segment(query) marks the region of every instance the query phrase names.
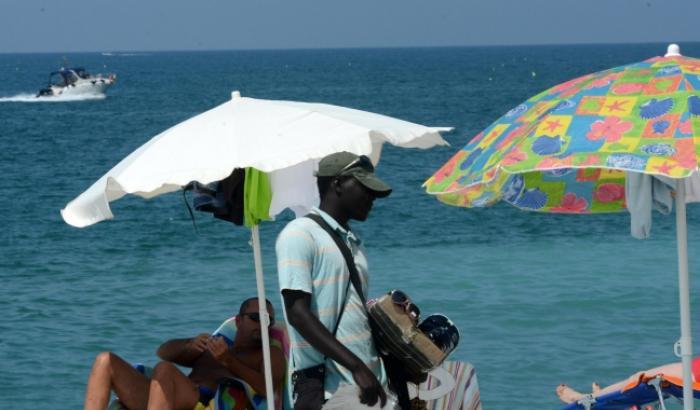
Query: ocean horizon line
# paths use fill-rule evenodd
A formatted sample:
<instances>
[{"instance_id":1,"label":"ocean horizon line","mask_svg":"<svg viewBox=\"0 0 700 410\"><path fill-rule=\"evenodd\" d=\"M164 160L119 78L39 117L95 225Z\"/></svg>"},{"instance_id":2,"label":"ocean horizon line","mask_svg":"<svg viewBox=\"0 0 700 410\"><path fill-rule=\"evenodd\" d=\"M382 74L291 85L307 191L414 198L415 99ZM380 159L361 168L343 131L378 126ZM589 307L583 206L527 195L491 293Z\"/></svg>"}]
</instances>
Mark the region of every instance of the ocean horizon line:
<instances>
[{"instance_id":1,"label":"ocean horizon line","mask_svg":"<svg viewBox=\"0 0 700 410\"><path fill-rule=\"evenodd\" d=\"M460 49L509 48L507 49L534 47L566 47L609 46L644 45L654 45L661 44L666 45L674 43L682 46L686 44L700 44L700 41L672 40L674 41L659 41L649 42L645 41L633 42L616 42L604 43L598 42L550 43L515 44L451 45L417 45L395 46L348 46L326 47L299 47L279 48L275 47L265 48L218 48L196 49L154 49L132 50L112 50L108 49L100 50L40 51L0 51L0 55L33 55L70 54L152 54L177 53L249 52L285 52L308 51L330 51L373 50L436 49Z\"/></svg>"}]
</instances>

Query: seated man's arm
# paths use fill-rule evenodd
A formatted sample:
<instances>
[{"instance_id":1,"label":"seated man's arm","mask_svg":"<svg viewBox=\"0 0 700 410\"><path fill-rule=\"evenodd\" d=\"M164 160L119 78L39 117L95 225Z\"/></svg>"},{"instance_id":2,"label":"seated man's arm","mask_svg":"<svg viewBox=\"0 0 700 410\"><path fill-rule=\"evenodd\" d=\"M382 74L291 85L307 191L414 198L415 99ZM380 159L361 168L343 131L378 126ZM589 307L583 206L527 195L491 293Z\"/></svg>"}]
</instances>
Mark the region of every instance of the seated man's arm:
<instances>
[{"instance_id":1,"label":"seated man's arm","mask_svg":"<svg viewBox=\"0 0 700 410\"><path fill-rule=\"evenodd\" d=\"M210 343L209 349L212 355L220 362L236 377L246 382L254 389L256 393L264 397L266 396L265 376L262 368L258 368L250 367L236 357L221 338L215 338ZM286 362L282 350L276 346L271 346L270 352L273 388L276 388L280 386L286 374Z\"/></svg>"},{"instance_id":2,"label":"seated man's arm","mask_svg":"<svg viewBox=\"0 0 700 410\"><path fill-rule=\"evenodd\" d=\"M183 339L172 339L162 344L157 351L157 355L163 360L172 362L182 366L191 367L196 359L200 357L202 353L206 350L207 342L210 337L209 334L203 333L195 337Z\"/></svg>"},{"instance_id":3,"label":"seated man's arm","mask_svg":"<svg viewBox=\"0 0 700 410\"><path fill-rule=\"evenodd\" d=\"M311 300L311 295L304 292L285 289L282 294L289 322L302 336L305 340L321 353L350 370L356 383L361 390L361 402L373 406L379 398L383 407L386 401L386 395L375 375L364 362L337 340L334 336L319 320L310 310Z\"/></svg>"}]
</instances>

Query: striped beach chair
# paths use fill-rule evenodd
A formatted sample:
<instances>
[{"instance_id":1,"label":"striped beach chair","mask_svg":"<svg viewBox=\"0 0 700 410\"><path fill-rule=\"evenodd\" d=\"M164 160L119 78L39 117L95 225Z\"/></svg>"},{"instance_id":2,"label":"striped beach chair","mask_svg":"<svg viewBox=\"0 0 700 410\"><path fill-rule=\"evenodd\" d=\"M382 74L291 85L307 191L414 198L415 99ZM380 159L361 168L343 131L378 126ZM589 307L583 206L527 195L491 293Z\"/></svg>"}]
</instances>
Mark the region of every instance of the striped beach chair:
<instances>
[{"instance_id":1,"label":"striped beach chair","mask_svg":"<svg viewBox=\"0 0 700 410\"><path fill-rule=\"evenodd\" d=\"M206 406L199 406L194 410L228 410L237 409L237 404L247 398L253 405L255 409L267 409L267 403L264 398L260 396L246 383L238 379L231 379L218 387L216 397ZM270 343L271 347L277 347L281 348L287 361L289 360L289 352L290 344L285 323L278 321L270 329ZM283 382L283 386L277 386L276 390L281 392L275 395L275 401L274 408L277 410L284 410L291 409L291 403L288 388L287 377ZM230 344L234 340L237 329L236 326L235 315L222 323L213 334L223 336ZM243 392L245 392L245 397L241 397Z\"/></svg>"},{"instance_id":2,"label":"striped beach chair","mask_svg":"<svg viewBox=\"0 0 700 410\"><path fill-rule=\"evenodd\" d=\"M427 402L427 408L433 410L482 410L478 383L475 368L469 362L453 361L446 361L440 366L430 372L426 381L418 386L409 385L409 394L412 399L416 397Z\"/></svg>"}]
</instances>

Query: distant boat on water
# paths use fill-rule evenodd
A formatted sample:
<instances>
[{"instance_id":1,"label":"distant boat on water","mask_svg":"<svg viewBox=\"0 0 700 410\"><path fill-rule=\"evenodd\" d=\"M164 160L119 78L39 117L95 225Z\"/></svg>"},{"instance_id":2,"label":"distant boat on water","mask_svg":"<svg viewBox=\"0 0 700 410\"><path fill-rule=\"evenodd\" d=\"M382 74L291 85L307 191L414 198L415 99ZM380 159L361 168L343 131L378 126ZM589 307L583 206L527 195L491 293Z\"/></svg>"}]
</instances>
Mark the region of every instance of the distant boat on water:
<instances>
[{"instance_id":1,"label":"distant boat on water","mask_svg":"<svg viewBox=\"0 0 700 410\"><path fill-rule=\"evenodd\" d=\"M62 95L102 95L116 80L116 75L112 73L105 76L101 74L93 75L87 72L85 68L80 67L66 68L62 68L57 71L50 73L49 78L48 85L37 93L36 97L50 97Z\"/></svg>"}]
</instances>

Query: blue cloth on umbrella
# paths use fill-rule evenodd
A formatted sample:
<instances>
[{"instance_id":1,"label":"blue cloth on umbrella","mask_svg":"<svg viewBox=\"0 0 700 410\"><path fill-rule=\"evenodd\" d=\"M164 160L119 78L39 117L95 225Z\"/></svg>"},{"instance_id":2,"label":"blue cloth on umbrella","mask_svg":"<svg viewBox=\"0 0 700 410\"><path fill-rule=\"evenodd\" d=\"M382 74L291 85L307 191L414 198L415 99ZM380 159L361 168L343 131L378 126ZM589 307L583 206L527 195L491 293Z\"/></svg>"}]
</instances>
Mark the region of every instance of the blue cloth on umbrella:
<instances>
[{"instance_id":1,"label":"blue cloth on umbrella","mask_svg":"<svg viewBox=\"0 0 700 410\"><path fill-rule=\"evenodd\" d=\"M625 192L626 206L630 214L631 220L631 235L638 239L646 239L650 236L652 223L652 208L664 214L668 214L672 211L673 199L671 194L676 186L676 181L670 178L657 175L652 175L641 173L631 172L627 172L625 179Z\"/></svg>"}]
</instances>

